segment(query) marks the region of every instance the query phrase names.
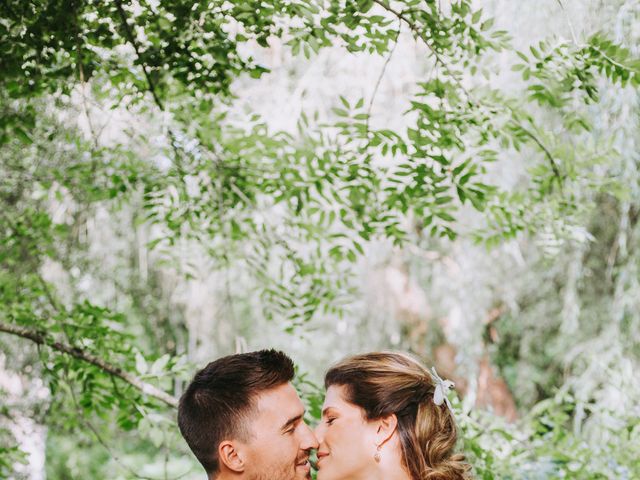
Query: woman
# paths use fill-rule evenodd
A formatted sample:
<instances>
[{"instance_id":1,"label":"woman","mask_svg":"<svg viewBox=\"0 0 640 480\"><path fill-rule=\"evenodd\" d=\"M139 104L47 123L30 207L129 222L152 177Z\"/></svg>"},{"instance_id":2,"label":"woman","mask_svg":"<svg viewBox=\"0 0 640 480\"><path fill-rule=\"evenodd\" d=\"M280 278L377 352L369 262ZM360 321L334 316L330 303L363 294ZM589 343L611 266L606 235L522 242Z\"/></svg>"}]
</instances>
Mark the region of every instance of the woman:
<instances>
[{"instance_id":1,"label":"woman","mask_svg":"<svg viewBox=\"0 0 640 480\"><path fill-rule=\"evenodd\" d=\"M455 422L451 411L442 394L451 383L442 382L434 372L434 377L414 359L403 354L382 352L352 356L330 368L325 377L326 394L321 421L315 432L319 442L317 480L463 480L468 478L469 465L463 462L464 457L454 453L457 437Z\"/></svg>"}]
</instances>

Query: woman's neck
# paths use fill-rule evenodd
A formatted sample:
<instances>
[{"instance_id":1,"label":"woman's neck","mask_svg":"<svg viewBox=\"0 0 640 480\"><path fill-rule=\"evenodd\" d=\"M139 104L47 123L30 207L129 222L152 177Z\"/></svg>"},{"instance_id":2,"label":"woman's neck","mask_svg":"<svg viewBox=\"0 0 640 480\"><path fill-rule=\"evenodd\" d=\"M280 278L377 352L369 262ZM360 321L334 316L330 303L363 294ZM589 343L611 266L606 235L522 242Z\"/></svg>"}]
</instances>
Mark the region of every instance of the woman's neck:
<instances>
[{"instance_id":1,"label":"woman's neck","mask_svg":"<svg viewBox=\"0 0 640 480\"><path fill-rule=\"evenodd\" d=\"M380 468L376 480L412 480L409 474L402 466L397 465L392 468L387 469L383 468Z\"/></svg>"},{"instance_id":2,"label":"woman's neck","mask_svg":"<svg viewBox=\"0 0 640 480\"><path fill-rule=\"evenodd\" d=\"M381 458L376 471L375 479L378 480L413 480L412 479L409 473L403 466L402 457L399 448L394 448L390 446L391 448L384 449L381 453Z\"/></svg>"}]
</instances>

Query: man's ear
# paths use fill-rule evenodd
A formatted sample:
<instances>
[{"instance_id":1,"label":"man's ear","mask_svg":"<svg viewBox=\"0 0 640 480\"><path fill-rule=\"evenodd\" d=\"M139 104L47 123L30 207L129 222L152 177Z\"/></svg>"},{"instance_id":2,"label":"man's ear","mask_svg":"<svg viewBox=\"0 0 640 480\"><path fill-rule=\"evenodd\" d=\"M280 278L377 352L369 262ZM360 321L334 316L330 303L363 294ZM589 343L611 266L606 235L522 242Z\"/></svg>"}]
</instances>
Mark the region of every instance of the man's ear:
<instances>
[{"instance_id":1,"label":"man's ear","mask_svg":"<svg viewBox=\"0 0 640 480\"><path fill-rule=\"evenodd\" d=\"M225 440L219 444L218 449L220 464L233 472L240 473L244 472L245 468L245 460L243 454L234 442Z\"/></svg>"},{"instance_id":2,"label":"man's ear","mask_svg":"<svg viewBox=\"0 0 640 480\"><path fill-rule=\"evenodd\" d=\"M387 442L393 435L397 428L398 421L396 415L392 413L388 415L377 420L376 438L376 444L381 446Z\"/></svg>"}]
</instances>

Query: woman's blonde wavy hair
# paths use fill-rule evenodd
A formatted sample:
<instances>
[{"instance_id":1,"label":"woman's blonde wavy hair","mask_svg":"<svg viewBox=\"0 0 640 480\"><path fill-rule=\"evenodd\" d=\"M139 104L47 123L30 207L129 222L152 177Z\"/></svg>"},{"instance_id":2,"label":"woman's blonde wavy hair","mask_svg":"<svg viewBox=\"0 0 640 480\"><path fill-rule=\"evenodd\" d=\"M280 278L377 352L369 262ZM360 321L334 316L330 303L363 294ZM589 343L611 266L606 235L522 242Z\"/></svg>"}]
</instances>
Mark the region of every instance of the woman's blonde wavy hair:
<instances>
[{"instance_id":1,"label":"woman's blonde wavy hair","mask_svg":"<svg viewBox=\"0 0 640 480\"><path fill-rule=\"evenodd\" d=\"M325 376L325 389L332 385L345 387L347 401L363 409L368 420L374 420L393 414L397 416L403 463L413 480L468 480L470 467L464 460L464 455L456 454L457 430L454 417L446 405L436 405L433 400L435 385L428 371L417 361L407 355L393 352L373 352L349 357L332 367Z\"/></svg>"}]
</instances>

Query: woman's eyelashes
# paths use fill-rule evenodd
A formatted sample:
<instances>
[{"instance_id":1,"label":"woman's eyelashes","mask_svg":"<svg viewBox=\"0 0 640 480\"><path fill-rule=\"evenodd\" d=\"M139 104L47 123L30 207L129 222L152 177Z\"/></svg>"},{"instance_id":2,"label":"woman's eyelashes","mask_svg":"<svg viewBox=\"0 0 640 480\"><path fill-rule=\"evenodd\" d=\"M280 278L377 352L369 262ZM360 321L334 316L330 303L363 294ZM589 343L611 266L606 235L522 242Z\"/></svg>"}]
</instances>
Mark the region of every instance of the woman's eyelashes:
<instances>
[{"instance_id":1,"label":"woman's eyelashes","mask_svg":"<svg viewBox=\"0 0 640 480\"><path fill-rule=\"evenodd\" d=\"M326 420L326 424L328 425L332 425L336 418L334 417L328 417Z\"/></svg>"}]
</instances>

